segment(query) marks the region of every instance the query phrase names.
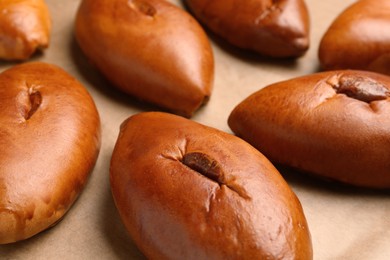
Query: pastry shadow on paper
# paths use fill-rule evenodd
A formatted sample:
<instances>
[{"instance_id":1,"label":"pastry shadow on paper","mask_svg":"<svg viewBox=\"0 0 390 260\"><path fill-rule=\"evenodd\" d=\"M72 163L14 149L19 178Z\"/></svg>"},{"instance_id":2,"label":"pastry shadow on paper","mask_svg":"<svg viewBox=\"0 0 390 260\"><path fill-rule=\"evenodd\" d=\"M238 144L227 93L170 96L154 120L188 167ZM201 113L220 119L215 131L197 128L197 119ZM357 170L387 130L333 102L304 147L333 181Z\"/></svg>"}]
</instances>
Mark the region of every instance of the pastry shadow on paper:
<instances>
[{"instance_id":1,"label":"pastry shadow on paper","mask_svg":"<svg viewBox=\"0 0 390 260\"><path fill-rule=\"evenodd\" d=\"M38 246L42 243L42 237L44 237L49 234L52 230L52 228L47 228L49 229L45 230L38 234L30 238L16 242L8 244L4 244L0 245L0 255L0 259L14 259L12 255L17 255L22 251L28 251L31 249L29 248L34 248ZM2 258L1 256L5 255L9 258Z\"/></svg>"},{"instance_id":2,"label":"pastry shadow on paper","mask_svg":"<svg viewBox=\"0 0 390 260\"><path fill-rule=\"evenodd\" d=\"M290 185L298 187L303 188L312 192L316 192L332 194L336 194L342 196L351 196L360 195L370 197L377 197L390 196L390 189L374 189L359 187L354 186L346 184L329 179L316 176L306 172L302 172L298 170L290 168L286 166L275 164L276 168L278 169L281 174Z\"/></svg>"},{"instance_id":3,"label":"pastry shadow on paper","mask_svg":"<svg viewBox=\"0 0 390 260\"><path fill-rule=\"evenodd\" d=\"M124 225L121 220L118 212L115 206L111 191L109 183L105 185L104 198L101 205L102 209L101 210L102 213L99 220L102 234L106 240L108 245L111 249L114 255L119 259L127 260L130 259L137 259L142 260L146 259L136 246L127 232ZM111 159L111 154L112 153L108 152L102 156L106 156L105 160L109 162ZM107 151L111 151L114 149L107 149Z\"/></svg>"},{"instance_id":4,"label":"pastry shadow on paper","mask_svg":"<svg viewBox=\"0 0 390 260\"><path fill-rule=\"evenodd\" d=\"M283 67L289 69L294 69L299 65L298 61L300 57L296 58L275 58L271 57L263 56L253 51L249 50L242 49L234 46L212 32L206 29L206 32L211 42L213 43L229 55L230 55L237 59L241 60L246 63L251 65L258 66L264 65L274 67Z\"/></svg>"},{"instance_id":5,"label":"pastry shadow on paper","mask_svg":"<svg viewBox=\"0 0 390 260\"><path fill-rule=\"evenodd\" d=\"M146 259L136 246L127 233L125 228L121 221L112 197L109 183L106 184L100 196L102 199L99 205L99 211L102 214L96 214L97 218L97 226L101 228L100 232L105 243L110 250L109 254L115 256L115 259L135 259L142 260ZM81 193L79 198L75 202L67 213L53 225L47 229L37 234L30 238L13 243L2 245L0 245L0 259L17 259L22 252L35 252L36 249L42 247L42 244L48 243L52 243L56 236L57 235L51 232L62 232L65 226L59 227L62 225L67 225L66 220L68 214L72 214L77 215L82 205L80 199L84 200L83 195L86 190ZM110 150L112 149L106 149L107 153L101 155L106 157L102 159L109 161L111 157ZM89 181L86 188L91 188L91 179ZM2 258L1 255L6 255L6 258ZM70 230L74 228L70 226ZM26 259L34 259L32 257ZM77 233L77 230L73 231Z\"/></svg>"},{"instance_id":6,"label":"pastry shadow on paper","mask_svg":"<svg viewBox=\"0 0 390 260\"><path fill-rule=\"evenodd\" d=\"M26 60L1 60L0 58L0 71L7 68L11 68L12 67L23 63L32 62L38 62L43 60L45 54L44 51L36 51L31 57Z\"/></svg>"}]
</instances>

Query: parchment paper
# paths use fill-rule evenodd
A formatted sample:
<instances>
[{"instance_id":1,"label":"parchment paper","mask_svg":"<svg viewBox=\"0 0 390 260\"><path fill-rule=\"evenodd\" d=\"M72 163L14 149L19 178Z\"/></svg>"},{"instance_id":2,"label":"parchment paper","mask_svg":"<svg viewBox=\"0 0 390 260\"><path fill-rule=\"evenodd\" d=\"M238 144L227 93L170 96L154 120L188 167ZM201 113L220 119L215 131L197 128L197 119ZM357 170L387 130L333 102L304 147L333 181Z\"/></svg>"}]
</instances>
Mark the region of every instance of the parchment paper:
<instances>
[{"instance_id":1,"label":"parchment paper","mask_svg":"<svg viewBox=\"0 0 390 260\"><path fill-rule=\"evenodd\" d=\"M118 132L120 123L130 115L144 111L157 110L153 106L139 102L112 88L108 82L95 70L88 63L75 42L73 34L74 19L80 0L46 0L51 12L53 23L51 46L43 55L34 56L33 60L39 60L59 65L84 84L94 98L101 116L103 137L101 151L95 168L85 189L78 200L60 223L54 227L28 240L8 245L0 245L0 259L144 259L125 231L112 200L109 184L109 163ZM371 191L342 186L307 177L299 173L280 168L281 172L298 196L303 206L308 222L312 237L315 259L358 259L383 260L390 259L390 191ZM305 56L295 61L286 61L266 59L234 48L210 34L216 62L215 82L213 95L208 105L198 111L192 119L227 132L232 133L227 124L228 116L234 107L250 94L271 83L319 71L317 52L320 39L334 18L354 0L306 0L311 18L311 48ZM16 63L0 62L0 72ZM170 0L176 4L182 6L181 0Z\"/></svg>"}]
</instances>

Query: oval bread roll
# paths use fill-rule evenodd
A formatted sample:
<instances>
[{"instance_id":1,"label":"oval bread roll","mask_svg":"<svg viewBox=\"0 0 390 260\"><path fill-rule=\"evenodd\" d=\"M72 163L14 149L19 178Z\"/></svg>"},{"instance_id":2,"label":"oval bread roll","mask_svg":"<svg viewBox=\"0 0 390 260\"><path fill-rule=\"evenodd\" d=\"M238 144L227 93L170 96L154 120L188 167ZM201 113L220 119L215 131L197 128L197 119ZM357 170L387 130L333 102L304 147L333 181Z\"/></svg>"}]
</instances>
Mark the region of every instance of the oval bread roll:
<instances>
[{"instance_id":1,"label":"oval bread roll","mask_svg":"<svg viewBox=\"0 0 390 260\"><path fill-rule=\"evenodd\" d=\"M238 47L255 51L263 55L273 57L298 57L303 55L309 47L309 14L304 0L283 0L279 1L265 0L186 0L186 2L196 17L212 31L230 43Z\"/></svg>"},{"instance_id":2,"label":"oval bread roll","mask_svg":"<svg viewBox=\"0 0 390 260\"><path fill-rule=\"evenodd\" d=\"M120 215L129 233L142 252L150 259L312 259L312 251L310 235L300 202L278 172L268 160L254 148L242 140L234 136L175 115L155 112L149 112L133 116L123 123L111 160L110 178L113 196Z\"/></svg>"},{"instance_id":3,"label":"oval bread roll","mask_svg":"<svg viewBox=\"0 0 390 260\"><path fill-rule=\"evenodd\" d=\"M390 26L390 1L386 0L360 0L350 6L339 15L330 26L320 42L319 53L319 57L322 68L326 70L354 69L374 71L385 74L390 74L390 32L388 29Z\"/></svg>"},{"instance_id":4,"label":"oval bread roll","mask_svg":"<svg viewBox=\"0 0 390 260\"><path fill-rule=\"evenodd\" d=\"M26 60L38 50L46 49L49 45L51 28L51 23L49 11L44 1L45 0L0 0L0 59L9 60Z\"/></svg>"},{"instance_id":5,"label":"oval bread roll","mask_svg":"<svg viewBox=\"0 0 390 260\"><path fill-rule=\"evenodd\" d=\"M140 99L157 105L170 111L189 117L203 104L207 102L211 94L214 74L214 60L211 46L205 33L196 20L183 10L176 6L164 0L83 0L78 11L75 30L77 40L82 50L87 57L114 86L131 95Z\"/></svg>"},{"instance_id":6,"label":"oval bread roll","mask_svg":"<svg viewBox=\"0 0 390 260\"><path fill-rule=\"evenodd\" d=\"M100 122L98 113L91 97L83 86L61 69L53 65L42 63L26 63L12 68L0 74L0 244L10 243L28 238L42 231L56 223L65 214L82 190L95 163L100 146Z\"/></svg>"},{"instance_id":7,"label":"oval bread roll","mask_svg":"<svg viewBox=\"0 0 390 260\"><path fill-rule=\"evenodd\" d=\"M285 81L271 85L253 94L238 105L232 112L228 121L229 125L234 132L257 148L273 162L284 164L315 175L337 180L341 182L358 186L376 188L390 188L390 102L389 95L390 77L371 72L345 70L319 73Z\"/></svg>"}]
</instances>

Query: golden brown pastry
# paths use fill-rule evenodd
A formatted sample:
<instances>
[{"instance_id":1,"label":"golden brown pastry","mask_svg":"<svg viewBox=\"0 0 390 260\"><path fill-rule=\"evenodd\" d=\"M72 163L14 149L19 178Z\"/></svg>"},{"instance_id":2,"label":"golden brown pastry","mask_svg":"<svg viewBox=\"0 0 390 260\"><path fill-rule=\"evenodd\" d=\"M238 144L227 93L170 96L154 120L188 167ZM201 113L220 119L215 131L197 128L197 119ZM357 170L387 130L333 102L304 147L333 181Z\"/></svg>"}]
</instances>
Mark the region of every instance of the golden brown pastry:
<instances>
[{"instance_id":1,"label":"golden brown pastry","mask_svg":"<svg viewBox=\"0 0 390 260\"><path fill-rule=\"evenodd\" d=\"M140 99L157 105L163 108L188 117L204 103L206 102L211 94L214 72L214 63L212 50L207 37L200 25L185 11L164 0L83 0L78 11L76 23L76 37L81 48L90 61L118 88Z\"/></svg>"},{"instance_id":2,"label":"golden brown pastry","mask_svg":"<svg viewBox=\"0 0 390 260\"><path fill-rule=\"evenodd\" d=\"M56 223L67 211L75 200L85 185L90 172L95 163L100 146L100 122L98 113L91 97L81 84L61 69L53 65L42 63L27 63L12 68L0 74L0 230L0 244L10 243L28 238L42 231Z\"/></svg>"},{"instance_id":3,"label":"golden brown pastry","mask_svg":"<svg viewBox=\"0 0 390 260\"><path fill-rule=\"evenodd\" d=\"M295 57L302 56L307 50L309 46L309 17L306 5L303 0L283 0L279 1L267 0L185 0L189 7L197 18L215 33L232 44L242 48L252 50L266 56L277 57Z\"/></svg>"},{"instance_id":4,"label":"golden brown pastry","mask_svg":"<svg viewBox=\"0 0 390 260\"><path fill-rule=\"evenodd\" d=\"M339 15L328 29L321 41L319 49L319 57L322 68L326 70L345 69L351 69L368 70L386 74L390 74L390 31L386 28L390 28L390 1L386 0L360 0L350 6Z\"/></svg>"},{"instance_id":5,"label":"golden brown pastry","mask_svg":"<svg viewBox=\"0 0 390 260\"><path fill-rule=\"evenodd\" d=\"M9 60L23 60L27 59L38 50L48 48L50 39L51 23L49 11L44 1L42 0L0 0L0 59Z\"/></svg>"},{"instance_id":6,"label":"golden brown pastry","mask_svg":"<svg viewBox=\"0 0 390 260\"><path fill-rule=\"evenodd\" d=\"M310 234L300 202L275 168L261 153L242 140L234 136L175 115L156 112L149 112L132 116L122 124L120 133L112 156L110 174L112 193L121 217L128 231L135 242L148 259L312 259L312 250Z\"/></svg>"},{"instance_id":7,"label":"golden brown pastry","mask_svg":"<svg viewBox=\"0 0 390 260\"><path fill-rule=\"evenodd\" d=\"M389 95L390 77L371 72L345 70L319 73L298 78L274 84L258 91L246 99L233 110L228 121L230 127L236 134L256 147L273 162L284 164L323 177L358 186L376 188L390 188L390 102Z\"/></svg>"}]
</instances>

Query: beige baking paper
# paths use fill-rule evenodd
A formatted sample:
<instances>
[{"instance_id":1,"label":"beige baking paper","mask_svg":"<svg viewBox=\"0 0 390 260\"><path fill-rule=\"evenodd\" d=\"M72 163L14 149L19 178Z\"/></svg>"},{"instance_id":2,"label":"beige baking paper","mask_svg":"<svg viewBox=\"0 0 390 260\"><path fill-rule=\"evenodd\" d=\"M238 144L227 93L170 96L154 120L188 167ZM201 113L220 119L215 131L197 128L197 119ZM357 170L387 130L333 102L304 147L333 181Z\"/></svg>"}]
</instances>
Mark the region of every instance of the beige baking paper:
<instances>
[{"instance_id":1,"label":"beige baking paper","mask_svg":"<svg viewBox=\"0 0 390 260\"><path fill-rule=\"evenodd\" d=\"M155 110L153 106L141 103L113 89L88 63L75 42L73 28L75 16L80 0L47 0L53 20L53 31L50 48L41 55L33 59L57 64L83 83L93 96L99 110L102 122L102 146L96 166L85 189L77 201L62 221L56 226L30 239L13 244L0 246L0 259L140 259L144 258L128 236L124 229L112 200L109 183L109 162L121 122L131 115L144 111ZM390 193L359 190L327 183L281 169L281 171L301 201L307 218L313 241L314 259L390 260ZM228 116L233 108L250 94L271 83L319 71L317 52L320 39L333 19L354 0L307 0L311 21L311 48L305 56L295 61L285 61L265 59L233 48L212 37L212 41L216 64L215 82L213 96L208 104L191 119L230 133L227 123ZM0 72L15 64L14 63L0 62ZM171 1L181 6L180 0Z\"/></svg>"}]
</instances>

